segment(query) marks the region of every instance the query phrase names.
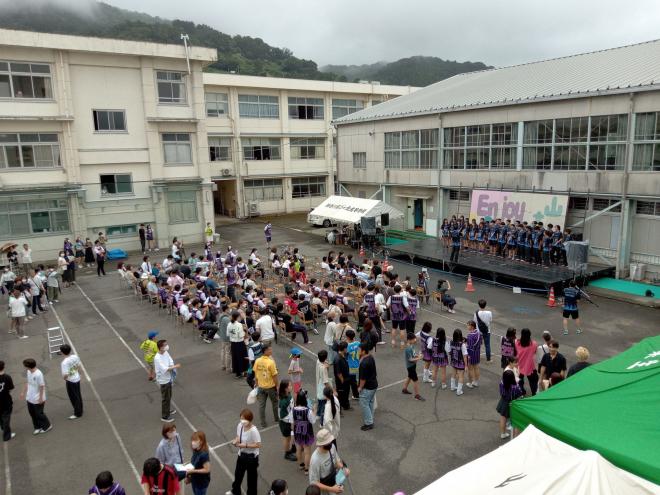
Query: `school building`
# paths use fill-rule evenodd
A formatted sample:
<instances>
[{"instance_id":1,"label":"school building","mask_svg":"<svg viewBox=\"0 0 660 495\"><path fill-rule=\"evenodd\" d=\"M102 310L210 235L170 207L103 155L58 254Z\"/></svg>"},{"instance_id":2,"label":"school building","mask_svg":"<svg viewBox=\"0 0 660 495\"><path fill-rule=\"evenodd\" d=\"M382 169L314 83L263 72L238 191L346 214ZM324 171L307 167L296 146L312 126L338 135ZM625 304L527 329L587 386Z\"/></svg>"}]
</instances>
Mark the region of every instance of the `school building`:
<instances>
[{"instance_id":1,"label":"school building","mask_svg":"<svg viewBox=\"0 0 660 495\"><path fill-rule=\"evenodd\" d=\"M205 223L214 222L215 214L243 217L308 210L335 190L334 130L330 121L417 89L371 83L340 83L205 73L204 68L217 59L217 50L208 48L0 29L0 244L10 241L31 244L35 260L50 259L66 237L80 236L95 239L100 230L108 234L110 248L137 249L137 230L139 223L152 224L159 246L168 247L173 235L190 242L201 242Z\"/></svg>"},{"instance_id":2,"label":"school building","mask_svg":"<svg viewBox=\"0 0 660 495\"><path fill-rule=\"evenodd\" d=\"M423 231L435 237L443 219L456 215L468 216L473 189L563 194L568 196L567 225L589 242L591 260L616 266L618 276L626 276L632 264L643 265L646 279L660 279L660 40L613 49L454 76L408 95L333 121L337 128L338 180L343 195L380 198L406 213L399 228Z\"/></svg>"}]
</instances>

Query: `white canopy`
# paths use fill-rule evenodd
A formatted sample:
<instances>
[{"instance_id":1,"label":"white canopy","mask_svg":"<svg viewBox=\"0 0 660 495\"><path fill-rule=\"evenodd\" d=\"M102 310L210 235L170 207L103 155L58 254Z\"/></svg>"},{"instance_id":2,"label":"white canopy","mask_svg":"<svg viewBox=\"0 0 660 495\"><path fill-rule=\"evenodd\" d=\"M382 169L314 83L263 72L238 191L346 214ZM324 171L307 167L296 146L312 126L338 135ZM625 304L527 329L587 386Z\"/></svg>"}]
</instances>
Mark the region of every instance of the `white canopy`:
<instances>
[{"instance_id":1,"label":"white canopy","mask_svg":"<svg viewBox=\"0 0 660 495\"><path fill-rule=\"evenodd\" d=\"M560 441L529 425L521 435L497 449L448 473L420 491L415 495L441 495L455 493L480 495L494 493L498 495L541 494L545 495L574 494L613 495L617 494L636 495L660 494L660 486L614 466L595 451L582 451Z\"/></svg>"},{"instance_id":2,"label":"white canopy","mask_svg":"<svg viewBox=\"0 0 660 495\"><path fill-rule=\"evenodd\" d=\"M329 197L308 214L308 220L322 219L326 218L336 223L359 223L362 217L378 217L384 213L389 213L391 219L403 218L403 213L380 200L359 198L348 196L333 196Z\"/></svg>"}]
</instances>

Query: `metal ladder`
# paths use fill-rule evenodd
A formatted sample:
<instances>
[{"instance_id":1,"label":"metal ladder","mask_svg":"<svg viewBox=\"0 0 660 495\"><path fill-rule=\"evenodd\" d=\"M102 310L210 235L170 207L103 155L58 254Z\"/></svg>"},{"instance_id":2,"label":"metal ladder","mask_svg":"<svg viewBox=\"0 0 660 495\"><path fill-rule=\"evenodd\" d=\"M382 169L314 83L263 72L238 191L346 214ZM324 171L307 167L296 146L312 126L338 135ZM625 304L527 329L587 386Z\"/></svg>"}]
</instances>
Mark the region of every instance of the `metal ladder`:
<instances>
[{"instance_id":1,"label":"metal ladder","mask_svg":"<svg viewBox=\"0 0 660 495\"><path fill-rule=\"evenodd\" d=\"M55 327L51 327L47 329L47 335L49 351L50 358L52 359L53 355L60 353L60 346L65 343L64 338L61 327L57 326Z\"/></svg>"}]
</instances>

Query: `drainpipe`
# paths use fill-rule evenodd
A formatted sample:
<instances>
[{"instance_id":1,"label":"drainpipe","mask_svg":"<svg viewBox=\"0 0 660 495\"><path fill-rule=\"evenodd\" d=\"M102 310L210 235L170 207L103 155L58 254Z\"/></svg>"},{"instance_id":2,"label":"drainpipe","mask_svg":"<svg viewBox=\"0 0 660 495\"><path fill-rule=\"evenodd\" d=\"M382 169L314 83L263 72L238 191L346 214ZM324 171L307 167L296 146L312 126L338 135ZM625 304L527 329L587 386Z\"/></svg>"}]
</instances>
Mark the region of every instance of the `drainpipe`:
<instances>
[{"instance_id":1,"label":"drainpipe","mask_svg":"<svg viewBox=\"0 0 660 495\"><path fill-rule=\"evenodd\" d=\"M622 274L625 267L622 258L622 251L624 247L624 234L628 233L629 215L628 191L629 173L633 158L633 147L634 129L633 125L634 107L634 93L630 93L629 97L628 120L628 134L626 160L624 166L624 174L622 183L621 204L621 209L619 227L619 234L617 242L616 265L615 277L618 279L622 278ZM625 251L630 251L628 246ZM631 242L628 238L626 241Z\"/></svg>"}]
</instances>

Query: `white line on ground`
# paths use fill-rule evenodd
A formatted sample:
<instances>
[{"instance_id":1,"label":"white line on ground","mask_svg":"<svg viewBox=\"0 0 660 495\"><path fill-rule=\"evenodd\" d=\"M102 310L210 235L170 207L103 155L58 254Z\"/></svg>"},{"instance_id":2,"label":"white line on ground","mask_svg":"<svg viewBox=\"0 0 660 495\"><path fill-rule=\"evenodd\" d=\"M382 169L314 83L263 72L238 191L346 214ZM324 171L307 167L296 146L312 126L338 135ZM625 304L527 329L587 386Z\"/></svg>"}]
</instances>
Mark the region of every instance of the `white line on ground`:
<instances>
[{"instance_id":1,"label":"white line on ground","mask_svg":"<svg viewBox=\"0 0 660 495\"><path fill-rule=\"evenodd\" d=\"M106 418L109 424L113 434L119 444L120 448L126 459L138 483L141 488L141 476L135 464L130 456L122 438L119 433L110 415L97 390L91 378L84 365L81 365L81 368L87 381L88 381L93 394ZM58 322L64 336L69 343L74 353L79 355L73 342L67 332L54 306L51 309Z\"/></svg>"},{"instance_id":2,"label":"white line on ground","mask_svg":"<svg viewBox=\"0 0 660 495\"><path fill-rule=\"evenodd\" d=\"M11 495L12 493L11 475L9 462L8 447L8 442L3 442L4 463L5 465L5 476L6 480L5 487L5 495Z\"/></svg>"},{"instance_id":3,"label":"white line on ground","mask_svg":"<svg viewBox=\"0 0 660 495\"><path fill-rule=\"evenodd\" d=\"M136 297L132 294L130 294L128 295L115 297L113 298L105 299L97 301L98 302L102 303L129 298Z\"/></svg>"},{"instance_id":4,"label":"white line on ground","mask_svg":"<svg viewBox=\"0 0 660 495\"><path fill-rule=\"evenodd\" d=\"M79 285L75 285L79 290L85 299L89 302L91 306L108 326L142 368L146 371L146 366L140 358L136 354L101 311L100 311L96 305L83 290ZM234 475L218 455L213 451L210 452L213 457L230 479L233 479ZM178 406L174 400L172 400L172 404L177 410L179 415L193 432L198 430L190 421Z\"/></svg>"}]
</instances>

